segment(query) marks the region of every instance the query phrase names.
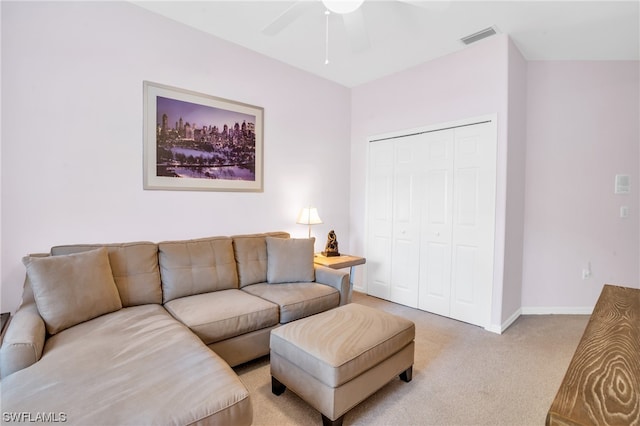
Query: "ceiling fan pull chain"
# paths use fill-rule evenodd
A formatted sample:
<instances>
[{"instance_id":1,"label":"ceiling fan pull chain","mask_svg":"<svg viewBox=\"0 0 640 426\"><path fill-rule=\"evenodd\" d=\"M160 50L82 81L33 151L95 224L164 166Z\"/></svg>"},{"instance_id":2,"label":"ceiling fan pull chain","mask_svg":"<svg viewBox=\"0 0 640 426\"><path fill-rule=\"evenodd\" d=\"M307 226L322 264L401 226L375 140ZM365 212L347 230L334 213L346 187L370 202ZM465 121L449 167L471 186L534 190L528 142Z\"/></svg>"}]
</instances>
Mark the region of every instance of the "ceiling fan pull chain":
<instances>
[{"instance_id":1,"label":"ceiling fan pull chain","mask_svg":"<svg viewBox=\"0 0 640 426\"><path fill-rule=\"evenodd\" d=\"M326 23L325 28L325 65L329 65L329 18L330 12L327 8L327 10L325 10Z\"/></svg>"}]
</instances>

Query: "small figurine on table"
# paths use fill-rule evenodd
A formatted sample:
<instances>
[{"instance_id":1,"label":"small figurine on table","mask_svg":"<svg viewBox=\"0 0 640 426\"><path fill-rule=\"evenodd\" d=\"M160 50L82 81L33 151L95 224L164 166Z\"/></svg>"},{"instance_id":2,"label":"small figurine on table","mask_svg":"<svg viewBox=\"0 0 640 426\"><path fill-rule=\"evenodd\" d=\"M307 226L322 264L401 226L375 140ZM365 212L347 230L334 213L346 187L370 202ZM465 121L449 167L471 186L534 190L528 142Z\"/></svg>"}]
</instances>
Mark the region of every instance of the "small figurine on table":
<instances>
[{"instance_id":1,"label":"small figurine on table","mask_svg":"<svg viewBox=\"0 0 640 426\"><path fill-rule=\"evenodd\" d=\"M328 237L325 249L321 254L327 257L340 256L338 249L338 243L336 235L333 229L328 233Z\"/></svg>"}]
</instances>

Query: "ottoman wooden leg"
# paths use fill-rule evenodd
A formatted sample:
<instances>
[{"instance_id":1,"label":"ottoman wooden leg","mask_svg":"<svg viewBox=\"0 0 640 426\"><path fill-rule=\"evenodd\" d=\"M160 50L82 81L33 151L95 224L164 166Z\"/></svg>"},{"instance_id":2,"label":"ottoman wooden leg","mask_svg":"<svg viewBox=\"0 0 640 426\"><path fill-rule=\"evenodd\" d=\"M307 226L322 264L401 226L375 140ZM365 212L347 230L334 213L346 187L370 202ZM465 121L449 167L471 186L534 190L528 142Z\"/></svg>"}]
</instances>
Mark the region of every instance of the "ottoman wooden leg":
<instances>
[{"instance_id":1,"label":"ottoman wooden leg","mask_svg":"<svg viewBox=\"0 0 640 426\"><path fill-rule=\"evenodd\" d=\"M342 426L344 418L346 414L344 414L335 420L331 420L323 414L322 413L322 418L323 426Z\"/></svg>"},{"instance_id":2,"label":"ottoman wooden leg","mask_svg":"<svg viewBox=\"0 0 640 426\"><path fill-rule=\"evenodd\" d=\"M272 393L278 396L285 392L286 388L286 386L279 381L274 377L272 375Z\"/></svg>"},{"instance_id":3,"label":"ottoman wooden leg","mask_svg":"<svg viewBox=\"0 0 640 426\"><path fill-rule=\"evenodd\" d=\"M413 366L410 367L399 375L400 379L406 382L410 382L412 379L412 370Z\"/></svg>"}]
</instances>

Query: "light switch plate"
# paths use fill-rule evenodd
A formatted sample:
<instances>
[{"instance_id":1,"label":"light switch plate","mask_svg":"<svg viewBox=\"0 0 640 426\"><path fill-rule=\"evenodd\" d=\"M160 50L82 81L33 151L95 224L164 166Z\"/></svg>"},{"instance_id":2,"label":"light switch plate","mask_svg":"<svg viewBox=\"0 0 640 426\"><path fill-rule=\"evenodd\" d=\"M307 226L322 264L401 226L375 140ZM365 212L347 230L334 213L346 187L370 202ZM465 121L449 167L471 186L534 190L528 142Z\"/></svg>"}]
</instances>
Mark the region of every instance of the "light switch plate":
<instances>
[{"instance_id":1,"label":"light switch plate","mask_svg":"<svg viewBox=\"0 0 640 426\"><path fill-rule=\"evenodd\" d=\"M625 175L619 174L615 176L615 194L629 194L630 192L630 175Z\"/></svg>"}]
</instances>

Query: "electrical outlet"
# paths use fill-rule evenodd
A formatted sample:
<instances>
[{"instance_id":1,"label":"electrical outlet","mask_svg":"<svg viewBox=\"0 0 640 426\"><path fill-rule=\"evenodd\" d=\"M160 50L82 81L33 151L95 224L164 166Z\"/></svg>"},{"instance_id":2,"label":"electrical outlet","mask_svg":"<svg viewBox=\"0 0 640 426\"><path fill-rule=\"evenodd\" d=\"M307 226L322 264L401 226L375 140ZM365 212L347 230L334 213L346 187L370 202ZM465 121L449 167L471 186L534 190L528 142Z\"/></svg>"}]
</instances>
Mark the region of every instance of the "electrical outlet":
<instances>
[{"instance_id":1,"label":"electrical outlet","mask_svg":"<svg viewBox=\"0 0 640 426\"><path fill-rule=\"evenodd\" d=\"M583 268L582 271L582 279L585 280L591 278L592 273L591 270L591 265L590 260L587 264L586 268Z\"/></svg>"}]
</instances>

